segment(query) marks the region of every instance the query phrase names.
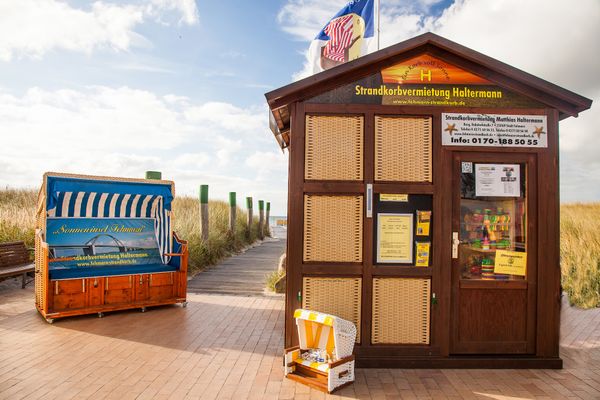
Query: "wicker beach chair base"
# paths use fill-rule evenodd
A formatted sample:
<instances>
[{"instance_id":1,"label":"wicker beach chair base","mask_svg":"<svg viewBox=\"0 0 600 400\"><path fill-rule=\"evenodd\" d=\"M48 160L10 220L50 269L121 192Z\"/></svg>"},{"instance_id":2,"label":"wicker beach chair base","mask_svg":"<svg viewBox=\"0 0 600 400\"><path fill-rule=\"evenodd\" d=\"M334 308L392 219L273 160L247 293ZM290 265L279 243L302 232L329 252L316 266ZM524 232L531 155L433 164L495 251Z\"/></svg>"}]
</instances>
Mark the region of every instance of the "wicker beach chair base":
<instances>
[{"instance_id":1,"label":"wicker beach chair base","mask_svg":"<svg viewBox=\"0 0 600 400\"><path fill-rule=\"evenodd\" d=\"M285 376L319 390L329 393L353 382L355 378L354 369L354 357L352 353L356 337L356 328L353 323L331 315L303 309L295 310L295 315L299 338L299 346L286 349L284 353L285 367ZM319 360L320 362L304 359L302 355L311 349L325 350L330 360Z\"/></svg>"}]
</instances>

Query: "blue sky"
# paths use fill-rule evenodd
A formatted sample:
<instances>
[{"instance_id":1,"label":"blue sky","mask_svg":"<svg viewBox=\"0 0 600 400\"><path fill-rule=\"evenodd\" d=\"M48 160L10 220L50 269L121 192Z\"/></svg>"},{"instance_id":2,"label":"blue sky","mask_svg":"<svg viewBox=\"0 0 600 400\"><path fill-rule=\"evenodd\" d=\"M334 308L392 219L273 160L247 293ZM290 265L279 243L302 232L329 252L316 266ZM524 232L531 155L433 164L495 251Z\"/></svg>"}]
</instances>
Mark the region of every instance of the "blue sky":
<instances>
[{"instance_id":1,"label":"blue sky","mask_svg":"<svg viewBox=\"0 0 600 400\"><path fill-rule=\"evenodd\" d=\"M272 201L273 214L286 214L287 154L280 153L269 131L264 93L307 75L305 56L310 41L345 1L290 0L266 1L121 0L81 1L38 0L11 0L0 2L0 169L0 187L38 187L46 170L121 176L142 176L145 170L160 169L166 179L175 179L178 194L195 195L199 184L209 183L212 198L225 199L228 191L238 191L238 197L251 196ZM597 48L600 35L600 1L581 0L575 8L558 1L493 1L382 0L382 48L430 30L591 98L600 101L600 52L585 50ZM600 118L596 105L579 118L561 122L561 192L564 201L600 200L600 142L594 137Z\"/></svg>"}]
</instances>

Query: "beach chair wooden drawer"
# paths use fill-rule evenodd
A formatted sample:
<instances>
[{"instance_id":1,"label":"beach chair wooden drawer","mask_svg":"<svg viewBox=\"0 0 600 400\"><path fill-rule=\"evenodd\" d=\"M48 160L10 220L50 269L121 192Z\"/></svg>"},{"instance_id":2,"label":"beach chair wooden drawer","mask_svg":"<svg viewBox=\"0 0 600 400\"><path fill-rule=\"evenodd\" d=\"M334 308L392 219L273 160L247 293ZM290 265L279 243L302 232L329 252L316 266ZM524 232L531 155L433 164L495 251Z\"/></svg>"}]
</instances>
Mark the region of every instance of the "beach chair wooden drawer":
<instances>
[{"instance_id":1,"label":"beach chair wooden drawer","mask_svg":"<svg viewBox=\"0 0 600 400\"><path fill-rule=\"evenodd\" d=\"M65 295L70 295L84 293L86 288L84 279L74 279L72 280L61 280L53 281L54 288L54 292L56 296Z\"/></svg>"},{"instance_id":2,"label":"beach chair wooden drawer","mask_svg":"<svg viewBox=\"0 0 600 400\"><path fill-rule=\"evenodd\" d=\"M60 280L52 281L53 291L53 296L51 296L53 305L53 309L57 310L74 309L85 307L87 302L86 284L85 279L75 279L71 280Z\"/></svg>"},{"instance_id":3,"label":"beach chair wooden drawer","mask_svg":"<svg viewBox=\"0 0 600 400\"><path fill-rule=\"evenodd\" d=\"M173 273L161 273L159 274L150 274L149 277L149 286L152 287L156 287L168 285L173 285L174 281L174 278Z\"/></svg>"},{"instance_id":4,"label":"beach chair wooden drawer","mask_svg":"<svg viewBox=\"0 0 600 400\"><path fill-rule=\"evenodd\" d=\"M174 292L174 277L173 273L162 273L158 274L149 274L149 283L148 294L149 300L154 301L161 301L172 297Z\"/></svg>"},{"instance_id":5,"label":"beach chair wooden drawer","mask_svg":"<svg viewBox=\"0 0 600 400\"><path fill-rule=\"evenodd\" d=\"M171 298L173 295L174 289L172 285L167 285L161 286L150 287L148 291L148 299L152 301L161 301L165 299Z\"/></svg>"},{"instance_id":6,"label":"beach chair wooden drawer","mask_svg":"<svg viewBox=\"0 0 600 400\"><path fill-rule=\"evenodd\" d=\"M128 303L132 301L133 285L133 276L120 276L118 277L109 277L105 278L105 304L115 304Z\"/></svg>"},{"instance_id":7,"label":"beach chair wooden drawer","mask_svg":"<svg viewBox=\"0 0 600 400\"><path fill-rule=\"evenodd\" d=\"M119 276L115 277L106 277L105 280L106 281L105 285L106 285L105 289L108 293L108 291L118 290L131 289L133 284L133 276Z\"/></svg>"}]
</instances>

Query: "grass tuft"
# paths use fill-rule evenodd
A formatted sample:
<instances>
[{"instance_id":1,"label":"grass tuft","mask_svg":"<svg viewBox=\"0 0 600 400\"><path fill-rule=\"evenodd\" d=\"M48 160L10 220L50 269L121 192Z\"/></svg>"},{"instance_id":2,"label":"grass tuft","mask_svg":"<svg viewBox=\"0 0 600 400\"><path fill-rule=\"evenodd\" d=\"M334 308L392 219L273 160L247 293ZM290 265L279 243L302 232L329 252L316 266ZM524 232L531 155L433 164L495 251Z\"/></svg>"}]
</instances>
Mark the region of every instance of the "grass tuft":
<instances>
[{"instance_id":1,"label":"grass tuft","mask_svg":"<svg viewBox=\"0 0 600 400\"><path fill-rule=\"evenodd\" d=\"M277 292L275 286L275 285L280 278L285 275L285 271L282 271L276 270L266 275L266 285L268 290L272 292Z\"/></svg>"}]
</instances>

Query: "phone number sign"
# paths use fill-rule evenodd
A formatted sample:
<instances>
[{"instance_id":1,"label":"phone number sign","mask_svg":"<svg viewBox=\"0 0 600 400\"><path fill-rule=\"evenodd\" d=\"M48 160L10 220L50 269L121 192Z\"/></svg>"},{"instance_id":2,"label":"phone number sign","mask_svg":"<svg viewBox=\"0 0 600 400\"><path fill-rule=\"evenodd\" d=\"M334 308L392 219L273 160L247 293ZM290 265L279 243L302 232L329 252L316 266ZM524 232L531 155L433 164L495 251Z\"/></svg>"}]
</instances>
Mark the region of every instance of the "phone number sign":
<instances>
[{"instance_id":1,"label":"phone number sign","mask_svg":"<svg viewBox=\"0 0 600 400\"><path fill-rule=\"evenodd\" d=\"M483 146L506 147L524 147L547 148L547 117L543 115L521 115L442 113L442 144L446 146Z\"/></svg>"}]
</instances>

